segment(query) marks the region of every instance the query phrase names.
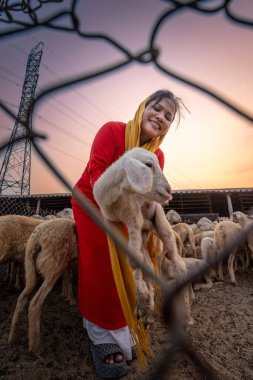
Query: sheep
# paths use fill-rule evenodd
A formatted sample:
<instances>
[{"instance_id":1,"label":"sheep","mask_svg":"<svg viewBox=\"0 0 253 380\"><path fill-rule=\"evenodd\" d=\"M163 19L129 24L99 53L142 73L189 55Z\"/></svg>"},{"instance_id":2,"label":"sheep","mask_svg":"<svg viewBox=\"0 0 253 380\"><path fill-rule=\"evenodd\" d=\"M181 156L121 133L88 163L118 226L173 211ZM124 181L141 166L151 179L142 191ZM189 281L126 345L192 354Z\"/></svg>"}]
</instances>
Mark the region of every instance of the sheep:
<instances>
[{"instance_id":1,"label":"sheep","mask_svg":"<svg viewBox=\"0 0 253 380\"><path fill-rule=\"evenodd\" d=\"M229 241L237 236L242 230L241 226L234 222L229 220L225 220L227 221L222 221L218 223L214 231L214 243L215 249L219 251L223 249L225 245L227 245ZM234 266L235 256L237 251L237 247L231 250L228 260L228 269L230 277L231 283L235 285L237 284L235 277L234 270ZM222 261L220 261L219 265L218 263L219 280L224 281L222 266Z\"/></svg>"},{"instance_id":2,"label":"sheep","mask_svg":"<svg viewBox=\"0 0 253 380\"><path fill-rule=\"evenodd\" d=\"M197 234L199 231L199 230L196 223L193 223L189 224L189 226L191 229L193 233L193 235Z\"/></svg>"},{"instance_id":3,"label":"sheep","mask_svg":"<svg viewBox=\"0 0 253 380\"><path fill-rule=\"evenodd\" d=\"M213 284L213 280L217 280L218 278L216 271L212 268L206 271L202 274L203 267L208 263L214 259L215 255L217 255L217 251L215 250L214 243L214 238L205 237L201 242L202 259L197 258L189 257L182 258L186 265L187 271L190 273L197 270L200 272L200 274L194 282L194 290L198 290L206 288L211 288Z\"/></svg>"},{"instance_id":4,"label":"sheep","mask_svg":"<svg viewBox=\"0 0 253 380\"><path fill-rule=\"evenodd\" d=\"M73 212L71 208L64 208L64 209L60 211L57 214L56 212L56 217L61 217L68 218L74 220Z\"/></svg>"},{"instance_id":5,"label":"sheep","mask_svg":"<svg viewBox=\"0 0 253 380\"><path fill-rule=\"evenodd\" d=\"M233 221L240 224L242 228L244 228L250 224L253 223L253 219L242 212L241 211L237 211L233 213ZM247 244L251 252L251 258L253 261L253 232L251 231L247 238Z\"/></svg>"},{"instance_id":6,"label":"sheep","mask_svg":"<svg viewBox=\"0 0 253 380\"><path fill-rule=\"evenodd\" d=\"M201 246L201 242L203 238L208 237L213 238L214 236L214 231L201 231L194 235L194 239L196 250L196 254L197 258L202 258Z\"/></svg>"},{"instance_id":7,"label":"sheep","mask_svg":"<svg viewBox=\"0 0 253 380\"><path fill-rule=\"evenodd\" d=\"M191 316L190 309L195 298L195 295L191 283L189 283L185 289L184 292L180 292L177 296L176 301L174 304L174 309L173 311L175 316L178 320L180 325L182 318L182 313L186 315L183 316L184 319L187 314L187 319L182 322L186 322L184 327L186 328L192 325L194 322ZM178 272L177 264L171 260L169 256L163 255L160 258L160 270L161 274L169 283L175 280L179 273ZM188 273L189 269L188 270L184 257L182 260L186 269L186 274ZM185 306L188 310L185 314Z\"/></svg>"},{"instance_id":8,"label":"sheep","mask_svg":"<svg viewBox=\"0 0 253 380\"><path fill-rule=\"evenodd\" d=\"M197 222L197 226L200 232L203 231L213 231L215 228L215 224L209 219L205 217L203 217Z\"/></svg>"},{"instance_id":9,"label":"sheep","mask_svg":"<svg viewBox=\"0 0 253 380\"><path fill-rule=\"evenodd\" d=\"M35 215L30 216L35 219L44 220L43 216L42 216L38 214L33 214Z\"/></svg>"},{"instance_id":10,"label":"sheep","mask_svg":"<svg viewBox=\"0 0 253 380\"><path fill-rule=\"evenodd\" d=\"M128 246L135 254L141 262L150 265L147 255L142 250L144 237L143 236L145 230L154 230L163 243L168 249L169 255L176 268L179 277L186 275L186 268L177 250L175 236L167 219L161 204L171 199L171 189L169 184L161 170L156 155L142 148L134 148L128 151L109 167L105 171L94 184L93 192L95 199L99 206L102 214L105 219L111 222L121 222L127 225L129 239ZM131 266L133 267L133 275L136 285L138 296L138 291L145 291L149 302L150 309L154 311L154 294L151 282L147 279L145 285L141 269L136 267L135 262L128 258ZM136 315L143 315L142 305L137 301Z\"/></svg>"},{"instance_id":11,"label":"sheep","mask_svg":"<svg viewBox=\"0 0 253 380\"><path fill-rule=\"evenodd\" d=\"M56 216L52 214L47 214L49 215L45 215L44 220L47 220L56 219Z\"/></svg>"},{"instance_id":12,"label":"sheep","mask_svg":"<svg viewBox=\"0 0 253 380\"><path fill-rule=\"evenodd\" d=\"M75 222L70 219L62 218L60 219L53 219L45 222L37 226L28 240L25 253L25 287L18 298L15 310L13 315L10 332L8 340L9 343L15 343L18 339L18 335L21 315L30 295L34 289L36 285L38 274L43 277L43 282L30 302L28 316L28 325L29 351L35 354L38 352L40 341L40 318L42 305L58 279L63 275L68 273L66 271L69 266L77 257L78 246ZM69 299L70 303L73 299Z\"/></svg>"},{"instance_id":13,"label":"sheep","mask_svg":"<svg viewBox=\"0 0 253 380\"><path fill-rule=\"evenodd\" d=\"M24 260L26 243L32 232L42 221L27 216L15 215L7 215L3 216L0 216L0 264L10 263L14 263L15 273L18 269L17 275L19 276L20 269L20 265L22 265ZM16 288L20 288L20 280L16 275ZM13 278L11 278L9 286L11 285Z\"/></svg>"},{"instance_id":14,"label":"sheep","mask_svg":"<svg viewBox=\"0 0 253 380\"><path fill-rule=\"evenodd\" d=\"M183 245L183 256L187 255L186 254L185 244L188 243L190 245L193 257L196 257L196 249L194 240L194 236L192 231L190 227L185 223L178 223L174 225L173 224L172 229L175 231L180 235Z\"/></svg>"},{"instance_id":15,"label":"sheep","mask_svg":"<svg viewBox=\"0 0 253 380\"><path fill-rule=\"evenodd\" d=\"M181 216L174 210L173 209L169 210L166 214L166 218L172 225L178 223L182 222Z\"/></svg>"},{"instance_id":16,"label":"sheep","mask_svg":"<svg viewBox=\"0 0 253 380\"><path fill-rule=\"evenodd\" d=\"M202 274L201 273L205 264L205 260L191 257L185 257L183 259L185 263L187 270L189 274L198 270L200 274L196 280L194 282L194 290L199 290L205 288L211 288L212 286L212 280L209 274L209 271L208 273L206 272Z\"/></svg>"}]
</instances>

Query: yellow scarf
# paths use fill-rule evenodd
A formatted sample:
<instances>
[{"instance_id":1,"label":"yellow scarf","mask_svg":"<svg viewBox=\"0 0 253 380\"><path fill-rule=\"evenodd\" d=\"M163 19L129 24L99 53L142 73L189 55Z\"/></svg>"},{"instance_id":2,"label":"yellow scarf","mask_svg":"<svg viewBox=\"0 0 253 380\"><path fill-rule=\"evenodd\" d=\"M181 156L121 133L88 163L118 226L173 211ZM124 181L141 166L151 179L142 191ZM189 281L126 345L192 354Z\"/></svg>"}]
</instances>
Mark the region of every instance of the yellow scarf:
<instances>
[{"instance_id":1,"label":"yellow scarf","mask_svg":"<svg viewBox=\"0 0 253 380\"><path fill-rule=\"evenodd\" d=\"M144 352L149 356L153 356L153 353L149 345L147 333L142 322L136 319L135 313L136 297L136 289L132 274L132 269L128 263L125 254L123 253L116 247L114 242L108 237L110 256L115 283L119 296L123 312L136 348L137 358L142 369L147 362ZM140 146L140 138L142 117L148 97L141 103L136 112L134 119L128 122L126 126L125 137L125 151ZM155 138L148 142L141 147L153 152L155 152L165 137L165 135L158 138ZM122 236L124 236L127 243L127 236L126 231L122 223L113 223L114 226ZM154 253L154 248L151 237L148 248L153 264L157 263L157 259ZM155 265L153 266L157 269Z\"/></svg>"}]
</instances>

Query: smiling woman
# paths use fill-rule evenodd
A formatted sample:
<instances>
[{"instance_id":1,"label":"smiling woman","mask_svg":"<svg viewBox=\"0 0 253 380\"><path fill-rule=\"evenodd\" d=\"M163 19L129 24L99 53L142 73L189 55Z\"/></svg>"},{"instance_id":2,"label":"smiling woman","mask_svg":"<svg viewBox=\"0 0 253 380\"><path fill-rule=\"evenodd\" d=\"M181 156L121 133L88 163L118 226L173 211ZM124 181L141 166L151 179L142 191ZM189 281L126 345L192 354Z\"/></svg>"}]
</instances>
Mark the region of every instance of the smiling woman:
<instances>
[{"instance_id":1,"label":"smiling woman","mask_svg":"<svg viewBox=\"0 0 253 380\"><path fill-rule=\"evenodd\" d=\"M165 90L161 90L156 92L150 97L146 103L145 109L143 113L141 125L140 144L142 146L151 139L159 137L165 135L174 119L176 113L178 109L177 105L180 98L175 98L173 93Z\"/></svg>"},{"instance_id":2,"label":"smiling woman","mask_svg":"<svg viewBox=\"0 0 253 380\"><path fill-rule=\"evenodd\" d=\"M79 260L78 272L79 276L78 293L79 308L91 342L90 347L97 375L101 377L112 378L120 377L127 372L126 360L132 360L135 355L131 347L135 344L131 337L136 335L136 342L142 342L142 338L138 336L139 330L130 333L115 283L111 259L113 254L109 248L106 235L92 220L72 197L72 206L78 234ZM82 192L90 199L94 206L98 208L93 195L93 188L94 184L104 171L121 156L130 149L141 146L147 150L155 153L163 170L164 164L164 155L159 147L176 115L180 113L183 102L170 91L166 90L158 90L140 104L133 119L127 123L119 122L109 122L101 127L94 139L88 164L76 186ZM133 297L125 290L129 304ZM131 277L131 271L127 272L123 264L122 271Z\"/></svg>"}]
</instances>

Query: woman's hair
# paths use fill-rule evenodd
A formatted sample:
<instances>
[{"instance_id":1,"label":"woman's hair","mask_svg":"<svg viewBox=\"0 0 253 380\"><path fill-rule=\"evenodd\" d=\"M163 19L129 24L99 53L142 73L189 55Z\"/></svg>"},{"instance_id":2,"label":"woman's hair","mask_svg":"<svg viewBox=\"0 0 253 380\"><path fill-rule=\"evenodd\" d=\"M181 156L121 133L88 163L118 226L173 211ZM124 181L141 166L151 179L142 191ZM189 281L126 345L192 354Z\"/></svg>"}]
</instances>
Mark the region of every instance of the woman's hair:
<instances>
[{"instance_id":1,"label":"woman's hair","mask_svg":"<svg viewBox=\"0 0 253 380\"><path fill-rule=\"evenodd\" d=\"M178 97L175 96L171 91L164 89L156 91L152 94L151 94L146 103L145 108L152 102L154 102L154 105L158 103L163 99L166 98L170 99L174 102L175 108L175 115L179 116L178 117L178 124L179 124L182 114L182 108L184 108L189 112L182 99Z\"/></svg>"}]
</instances>

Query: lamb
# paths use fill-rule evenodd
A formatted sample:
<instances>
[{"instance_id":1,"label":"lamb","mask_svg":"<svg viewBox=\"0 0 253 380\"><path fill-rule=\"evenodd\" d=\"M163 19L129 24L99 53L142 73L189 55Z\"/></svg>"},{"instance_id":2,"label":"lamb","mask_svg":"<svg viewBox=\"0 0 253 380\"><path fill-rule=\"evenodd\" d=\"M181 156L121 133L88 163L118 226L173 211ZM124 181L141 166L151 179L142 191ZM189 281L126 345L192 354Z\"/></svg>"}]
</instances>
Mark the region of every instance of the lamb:
<instances>
[{"instance_id":1,"label":"lamb","mask_svg":"<svg viewBox=\"0 0 253 380\"><path fill-rule=\"evenodd\" d=\"M213 284L213 280L217 280L218 279L216 271L212 268L206 271L202 275L201 273L206 264L213 260L217 254L214 245L214 238L205 237L201 242L202 257L200 260L199 258L187 257L183 258L186 265L187 270L189 273L199 271L200 275L195 279L193 284L194 286L194 290L198 290L207 288L211 288ZM191 299L195 299L192 296Z\"/></svg>"},{"instance_id":2,"label":"lamb","mask_svg":"<svg viewBox=\"0 0 253 380\"><path fill-rule=\"evenodd\" d=\"M174 210L173 209L169 210L166 214L166 218L172 225L178 223L182 222L181 216Z\"/></svg>"},{"instance_id":3,"label":"lamb","mask_svg":"<svg viewBox=\"0 0 253 380\"><path fill-rule=\"evenodd\" d=\"M62 218L60 219L53 219L38 225L31 235L27 243L25 254L25 277L26 283L23 291L18 298L14 314L12 320L8 343L14 343L17 341L21 316L23 310L27 302L29 297L36 285L38 275L42 276L43 282L32 299L29 306L28 319L29 352L37 353L40 343L40 318L42 305L58 279L63 275L69 276L67 270L70 265L77 257L77 253L78 249L75 222L70 219ZM72 303L72 297L68 300Z\"/></svg>"},{"instance_id":4,"label":"lamb","mask_svg":"<svg viewBox=\"0 0 253 380\"><path fill-rule=\"evenodd\" d=\"M197 228L198 226L199 231L213 231L215 229L215 225L211 220L206 217L202 217L197 223Z\"/></svg>"},{"instance_id":5,"label":"lamb","mask_svg":"<svg viewBox=\"0 0 253 380\"><path fill-rule=\"evenodd\" d=\"M253 219L247 216L247 215L240 211L237 211L233 213L233 221L240 224L242 228L244 228L250 224L253 223ZM251 258L253 261L253 232L252 232L248 235L247 240L247 244L251 252Z\"/></svg>"},{"instance_id":6,"label":"lamb","mask_svg":"<svg viewBox=\"0 0 253 380\"><path fill-rule=\"evenodd\" d=\"M173 224L172 229L175 231L180 235L183 245L183 257L185 257L186 253L185 244L188 243L190 245L193 257L197 258L196 253L196 249L194 240L194 236L191 228L185 223L178 223L174 225Z\"/></svg>"},{"instance_id":7,"label":"lamb","mask_svg":"<svg viewBox=\"0 0 253 380\"><path fill-rule=\"evenodd\" d=\"M229 242L232 239L239 235L242 229L240 225L229 220L225 220L218 223L214 231L214 241L215 249L219 251L223 249ZM230 277L232 284L236 285L237 283L235 277L234 270L234 266L235 256L237 251L237 247L231 250L228 260L228 268ZM218 263L219 280L224 281L222 265L222 261L220 261L219 265Z\"/></svg>"},{"instance_id":8,"label":"lamb","mask_svg":"<svg viewBox=\"0 0 253 380\"><path fill-rule=\"evenodd\" d=\"M201 231L194 235L194 239L196 250L196 254L197 258L202 258L201 245L201 241L206 237L214 238L214 231L208 230L210 231Z\"/></svg>"},{"instance_id":9,"label":"lamb","mask_svg":"<svg viewBox=\"0 0 253 380\"><path fill-rule=\"evenodd\" d=\"M98 204L105 219L114 222L121 222L127 225L129 239L128 244L129 248L137 257L142 262L150 266L149 260L143 251L143 241L147 236L145 230L154 231L162 241L164 246L168 248L169 255L176 268L178 277L186 275L186 268L177 250L175 236L167 219L161 204L171 199L171 189L169 184L161 170L156 155L141 148L133 148L122 156L105 171L96 182L93 189L94 197ZM129 258L130 265L133 267L133 275L137 289L137 294L145 289L149 302L150 309L154 310L154 293L151 282L147 280L147 285L146 285L140 268L137 268L135 262ZM143 315L143 311L140 304L137 299L137 306L136 315Z\"/></svg>"},{"instance_id":10,"label":"lamb","mask_svg":"<svg viewBox=\"0 0 253 380\"><path fill-rule=\"evenodd\" d=\"M60 217L69 218L73 220L74 219L73 212L71 208L64 208L63 210L59 211L56 215L56 217Z\"/></svg>"},{"instance_id":11,"label":"lamb","mask_svg":"<svg viewBox=\"0 0 253 380\"><path fill-rule=\"evenodd\" d=\"M0 216L0 264L10 263L10 264L14 263L14 267L15 271L18 270L17 275L19 275L20 267L23 263L25 252L26 243L32 232L42 221L27 216L15 215L7 215L5 216ZM16 287L19 288L20 286L20 280L16 276ZM10 283L10 285L12 281L12 277Z\"/></svg>"}]
</instances>

